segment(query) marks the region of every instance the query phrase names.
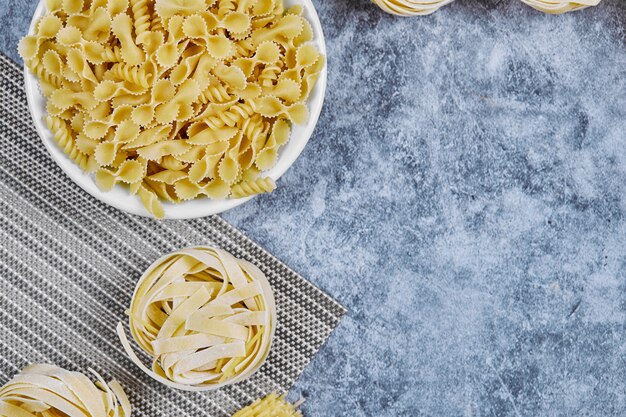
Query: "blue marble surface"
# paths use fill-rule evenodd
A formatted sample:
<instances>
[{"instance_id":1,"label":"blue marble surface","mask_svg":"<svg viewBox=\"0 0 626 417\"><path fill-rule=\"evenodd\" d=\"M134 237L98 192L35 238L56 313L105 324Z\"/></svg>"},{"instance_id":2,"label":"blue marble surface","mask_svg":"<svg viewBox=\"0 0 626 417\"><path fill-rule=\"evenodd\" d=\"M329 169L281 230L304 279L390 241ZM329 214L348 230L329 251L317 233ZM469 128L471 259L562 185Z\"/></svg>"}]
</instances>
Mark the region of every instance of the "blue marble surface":
<instances>
[{"instance_id":1,"label":"blue marble surface","mask_svg":"<svg viewBox=\"0 0 626 417\"><path fill-rule=\"evenodd\" d=\"M308 398L303 408L307 417L359 416L626 416L626 2L605 0L598 7L560 16L546 16L516 1L457 1L429 17L404 19L386 15L366 0L314 0L325 30L329 57L329 85L324 109L312 140L298 161L280 181L278 191L229 212L224 217L349 308L349 314L294 387L294 395L301 393ZM35 0L0 0L0 48L16 60L15 43L25 33Z\"/></svg>"}]
</instances>

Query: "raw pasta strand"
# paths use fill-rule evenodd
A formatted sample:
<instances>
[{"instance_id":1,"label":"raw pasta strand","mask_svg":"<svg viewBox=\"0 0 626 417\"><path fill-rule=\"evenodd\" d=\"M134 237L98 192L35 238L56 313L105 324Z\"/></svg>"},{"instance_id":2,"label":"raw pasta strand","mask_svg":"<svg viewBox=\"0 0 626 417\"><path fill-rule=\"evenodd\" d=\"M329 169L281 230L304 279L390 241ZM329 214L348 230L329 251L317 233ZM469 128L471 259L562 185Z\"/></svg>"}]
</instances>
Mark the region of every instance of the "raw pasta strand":
<instances>
[{"instance_id":1,"label":"raw pasta strand","mask_svg":"<svg viewBox=\"0 0 626 417\"><path fill-rule=\"evenodd\" d=\"M117 79L122 81L126 81L140 86L146 88L150 87L150 76L143 68L139 68L135 66L130 66L124 63L117 63L112 66L110 71L113 76Z\"/></svg>"},{"instance_id":2,"label":"raw pasta strand","mask_svg":"<svg viewBox=\"0 0 626 417\"><path fill-rule=\"evenodd\" d=\"M41 81L45 82L56 89L61 88L63 84L62 77L57 74L50 73L50 69L47 69L43 63L39 58L34 58L26 61L27 66L39 79Z\"/></svg>"},{"instance_id":3,"label":"raw pasta strand","mask_svg":"<svg viewBox=\"0 0 626 417\"><path fill-rule=\"evenodd\" d=\"M247 181L237 184L232 187L231 195L235 198L240 198L249 196L265 192L269 192L273 191L276 187L275 183L269 176L264 178L259 178L253 181Z\"/></svg>"},{"instance_id":4,"label":"raw pasta strand","mask_svg":"<svg viewBox=\"0 0 626 417\"><path fill-rule=\"evenodd\" d=\"M72 132L67 126L67 122L57 117L48 116L46 119L47 125L53 134L54 140L72 160L78 164L82 169L87 170L89 157L81 152L77 147Z\"/></svg>"},{"instance_id":5,"label":"raw pasta strand","mask_svg":"<svg viewBox=\"0 0 626 417\"><path fill-rule=\"evenodd\" d=\"M121 54L121 50L119 46L115 45L116 46L105 46L103 49L102 56L102 60L106 62L119 62L123 61L122 55Z\"/></svg>"},{"instance_id":6,"label":"raw pasta strand","mask_svg":"<svg viewBox=\"0 0 626 417\"><path fill-rule=\"evenodd\" d=\"M225 126L233 127L240 121L252 116L255 112L252 106L248 103L244 102L233 106L226 110L221 112L214 116L212 116L202 120L208 126L213 130L217 130Z\"/></svg>"},{"instance_id":7,"label":"raw pasta strand","mask_svg":"<svg viewBox=\"0 0 626 417\"><path fill-rule=\"evenodd\" d=\"M130 0L134 21L134 27L137 40L138 43L143 43L144 36L150 29L150 22L151 16L148 7L148 0Z\"/></svg>"},{"instance_id":8,"label":"raw pasta strand","mask_svg":"<svg viewBox=\"0 0 626 417\"><path fill-rule=\"evenodd\" d=\"M155 12L151 14L151 20L150 24L151 28L151 31L156 32L162 32L165 30L164 29L161 17Z\"/></svg>"},{"instance_id":9,"label":"raw pasta strand","mask_svg":"<svg viewBox=\"0 0 626 417\"><path fill-rule=\"evenodd\" d=\"M261 399L257 399L251 404L235 413L232 417L301 417L302 413L297 408L299 404L293 405L286 401L284 395L282 396L272 393Z\"/></svg>"},{"instance_id":10,"label":"raw pasta strand","mask_svg":"<svg viewBox=\"0 0 626 417\"><path fill-rule=\"evenodd\" d=\"M200 100L203 104L214 103L222 103L226 102L232 98L228 91L226 87L222 85L218 85L216 86L210 86L204 91L200 95Z\"/></svg>"},{"instance_id":11,"label":"raw pasta strand","mask_svg":"<svg viewBox=\"0 0 626 417\"><path fill-rule=\"evenodd\" d=\"M219 0L218 3L219 3L218 14L218 18L223 18L228 13L235 11L236 6L235 5L235 1L233 0Z\"/></svg>"}]
</instances>

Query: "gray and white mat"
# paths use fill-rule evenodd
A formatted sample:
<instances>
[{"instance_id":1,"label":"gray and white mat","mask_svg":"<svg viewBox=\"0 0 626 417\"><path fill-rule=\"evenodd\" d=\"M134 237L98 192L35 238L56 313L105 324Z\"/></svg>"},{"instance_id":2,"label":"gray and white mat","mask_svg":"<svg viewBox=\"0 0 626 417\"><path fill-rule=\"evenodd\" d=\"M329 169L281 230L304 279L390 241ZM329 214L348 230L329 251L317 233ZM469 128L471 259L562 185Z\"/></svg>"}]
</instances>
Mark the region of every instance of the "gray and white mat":
<instances>
[{"instance_id":1,"label":"gray and white mat","mask_svg":"<svg viewBox=\"0 0 626 417\"><path fill-rule=\"evenodd\" d=\"M227 416L252 400L272 391L286 392L338 323L345 309L218 216L186 221L160 221L128 215L101 203L80 189L53 162L33 128L24 93L21 69L12 61L0 54L0 386L27 364L38 362L53 363L71 370L86 371L90 366L107 377L118 379L128 392L134 407L133 416ZM278 311L278 327L270 356L260 371L247 381L210 393L190 393L171 390L150 379L128 360L115 334L115 325L122 320L136 282L144 269L158 257L177 248L200 244L218 246L254 263L266 273L275 291Z\"/></svg>"}]
</instances>

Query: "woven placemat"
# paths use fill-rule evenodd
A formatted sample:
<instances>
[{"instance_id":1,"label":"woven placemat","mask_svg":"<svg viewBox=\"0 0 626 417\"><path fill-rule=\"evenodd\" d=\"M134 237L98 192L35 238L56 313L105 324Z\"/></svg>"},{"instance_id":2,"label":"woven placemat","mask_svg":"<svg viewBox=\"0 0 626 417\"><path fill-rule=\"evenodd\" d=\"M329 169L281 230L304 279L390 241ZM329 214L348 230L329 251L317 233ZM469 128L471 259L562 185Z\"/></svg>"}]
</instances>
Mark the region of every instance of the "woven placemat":
<instances>
[{"instance_id":1,"label":"woven placemat","mask_svg":"<svg viewBox=\"0 0 626 417\"><path fill-rule=\"evenodd\" d=\"M256 398L273 391L286 392L338 323L345 309L218 216L186 221L159 221L125 214L94 199L73 183L51 159L33 127L25 96L21 69L12 61L0 54L0 385L28 364L38 362L53 363L71 370L86 371L91 367L109 378L117 378L128 392L134 407L133 416L227 416ZM122 320L136 282L145 268L158 257L179 248L200 245L215 245L255 264L266 273L275 291L279 325L268 361L253 377L239 384L208 393L189 393L169 389L150 379L128 360L115 333L115 325Z\"/></svg>"}]
</instances>

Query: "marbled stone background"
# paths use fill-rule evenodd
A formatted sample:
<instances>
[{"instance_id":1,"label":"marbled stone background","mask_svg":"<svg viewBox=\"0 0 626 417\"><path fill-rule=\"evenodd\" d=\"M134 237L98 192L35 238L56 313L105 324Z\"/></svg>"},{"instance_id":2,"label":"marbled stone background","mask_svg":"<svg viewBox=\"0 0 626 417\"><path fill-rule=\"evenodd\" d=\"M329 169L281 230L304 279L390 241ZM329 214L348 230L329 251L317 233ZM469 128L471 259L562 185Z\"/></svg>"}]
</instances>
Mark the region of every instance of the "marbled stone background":
<instances>
[{"instance_id":1,"label":"marbled stone background","mask_svg":"<svg viewBox=\"0 0 626 417\"><path fill-rule=\"evenodd\" d=\"M279 183L279 190L225 214L226 218L348 307L351 311L293 389L309 398L303 408L307 417L358 416L626 416L626 2L605 0L598 7L560 16L543 15L514 0L500 2L460 0L429 17L399 18L386 15L366 0L316 0L329 48L329 86L321 119L306 151ZM32 0L0 0L1 50L16 59L15 42L24 34L36 1Z\"/></svg>"}]
</instances>

